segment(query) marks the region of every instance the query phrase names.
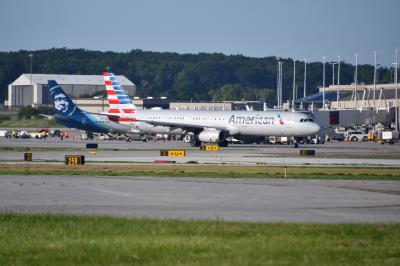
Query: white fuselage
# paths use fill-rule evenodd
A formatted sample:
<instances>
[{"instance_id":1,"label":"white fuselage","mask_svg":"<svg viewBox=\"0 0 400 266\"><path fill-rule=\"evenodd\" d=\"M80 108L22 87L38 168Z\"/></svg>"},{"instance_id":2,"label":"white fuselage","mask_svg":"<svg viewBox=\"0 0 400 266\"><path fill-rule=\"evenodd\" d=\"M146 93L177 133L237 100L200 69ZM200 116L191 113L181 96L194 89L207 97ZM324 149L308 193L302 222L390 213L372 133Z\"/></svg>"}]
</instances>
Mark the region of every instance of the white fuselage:
<instances>
[{"instance_id":1,"label":"white fuselage","mask_svg":"<svg viewBox=\"0 0 400 266\"><path fill-rule=\"evenodd\" d=\"M303 113L284 111L199 111L177 110L156 110L136 109L133 117L139 121L130 124L143 132L156 133L181 134L184 129L190 128L223 130L227 132L231 135L258 136L309 136L317 133L320 129L319 125L311 121L309 116Z\"/></svg>"}]
</instances>

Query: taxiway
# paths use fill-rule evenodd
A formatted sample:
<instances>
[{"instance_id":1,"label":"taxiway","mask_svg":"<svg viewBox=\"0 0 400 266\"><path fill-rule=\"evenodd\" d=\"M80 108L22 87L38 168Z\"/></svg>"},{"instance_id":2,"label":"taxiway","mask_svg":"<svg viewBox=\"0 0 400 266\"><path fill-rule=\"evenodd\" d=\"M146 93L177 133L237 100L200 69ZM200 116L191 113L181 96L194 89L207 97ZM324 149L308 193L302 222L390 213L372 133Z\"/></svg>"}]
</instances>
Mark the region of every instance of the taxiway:
<instances>
[{"instance_id":1,"label":"taxiway","mask_svg":"<svg viewBox=\"0 0 400 266\"><path fill-rule=\"evenodd\" d=\"M191 220L192 219L212 219L230 221L276 222L347 223L385 223L400 222L400 181L340 181L294 180L236 179L146 177L108 177L86 176L5 176L0 176L0 212L51 213L97 215L107 215L131 217L166 218Z\"/></svg>"}]
</instances>

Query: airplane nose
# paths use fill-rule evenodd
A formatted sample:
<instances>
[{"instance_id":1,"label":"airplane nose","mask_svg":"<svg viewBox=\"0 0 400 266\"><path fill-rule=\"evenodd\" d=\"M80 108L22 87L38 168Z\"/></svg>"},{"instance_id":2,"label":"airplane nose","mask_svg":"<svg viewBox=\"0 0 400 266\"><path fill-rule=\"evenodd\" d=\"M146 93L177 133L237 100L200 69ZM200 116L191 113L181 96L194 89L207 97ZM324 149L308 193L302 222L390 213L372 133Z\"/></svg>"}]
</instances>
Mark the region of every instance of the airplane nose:
<instances>
[{"instance_id":1,"label":"airplane nose","mask_svg":"<svg viewBox=\"0 0 400 266\"><path fill-rule=\"evenodd\" d=\"M320 126L318 124L314 123L313 122L312 128L311 126L313 133L314 134L315 134L319 132L320 130Z\"/></svg>"}]
</instances>

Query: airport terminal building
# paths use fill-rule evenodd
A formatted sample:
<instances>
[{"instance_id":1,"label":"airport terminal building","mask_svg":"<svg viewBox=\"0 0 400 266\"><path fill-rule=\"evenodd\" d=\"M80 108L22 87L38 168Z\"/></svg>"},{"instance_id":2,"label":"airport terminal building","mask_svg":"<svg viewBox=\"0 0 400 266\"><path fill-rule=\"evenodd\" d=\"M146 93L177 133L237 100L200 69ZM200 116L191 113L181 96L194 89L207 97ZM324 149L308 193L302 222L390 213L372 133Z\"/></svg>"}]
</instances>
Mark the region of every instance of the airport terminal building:
<instances>
[{"instance_id":1,"label":"airport terminal building","mask_svg":"<svg viewBox=\"0 0 400 266\"><path fill-rule=\"evenodd\" d=\"M15 107L32 105L32 106L52 104L50 97L49 89L47 84L49 80L54 80L60 84L63 88L73 99L86 98L90 98L105 91L104 79L102 75L71 75L49 74L23 74L8 86L8 98L5 102L5 107ZM130 96L136 93L136 85L123 75L117 76L118 80Z\"/></svg>"}]
</instances>

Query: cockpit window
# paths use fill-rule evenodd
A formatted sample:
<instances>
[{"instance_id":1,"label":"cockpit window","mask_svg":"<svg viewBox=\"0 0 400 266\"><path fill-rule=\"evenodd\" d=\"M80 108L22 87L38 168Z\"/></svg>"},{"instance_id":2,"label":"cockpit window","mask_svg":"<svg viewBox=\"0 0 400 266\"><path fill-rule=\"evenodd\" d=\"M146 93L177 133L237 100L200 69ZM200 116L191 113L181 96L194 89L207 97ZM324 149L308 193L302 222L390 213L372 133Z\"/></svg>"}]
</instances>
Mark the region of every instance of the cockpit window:
<instances>
[{"instance_id":1,"label":"cockpit window","mask_svg":"<svg viewBox=\"0 0 400 266\"><path fill-rule=\"evenodd\" d=\"M310 122L314 122L313 119L309 119L308 121Z\"/></svg>"},{"instance_id":2,"label":"cockpit window","mask_svg":"<svg viewBox=\"0 0 400 266\"><path fill-rule=\"evenodd\" d=\"M300 122L304 122L304 119L300 119Z\"/></svg>"}]
</instances>

